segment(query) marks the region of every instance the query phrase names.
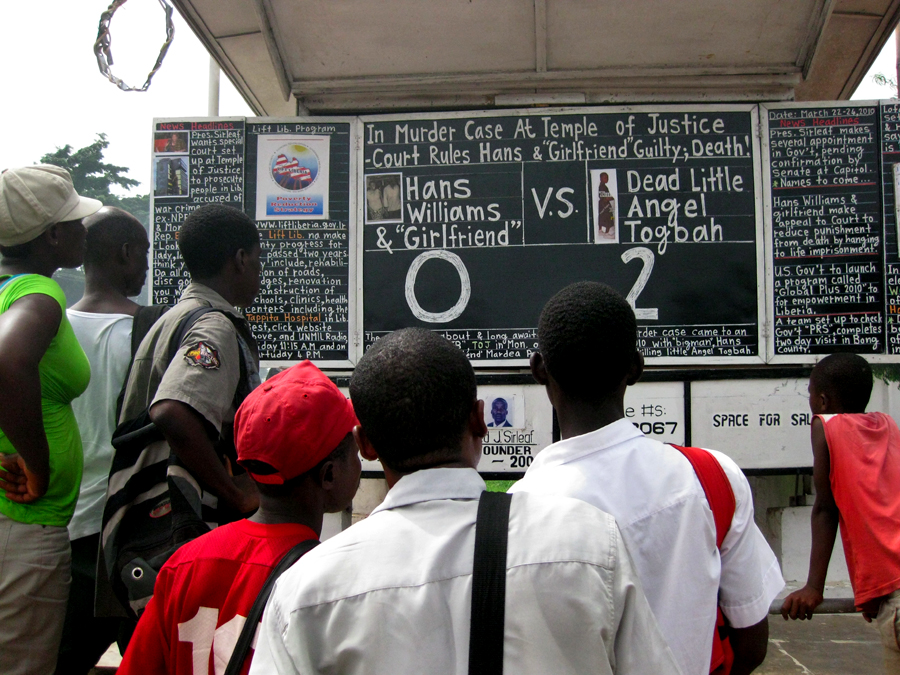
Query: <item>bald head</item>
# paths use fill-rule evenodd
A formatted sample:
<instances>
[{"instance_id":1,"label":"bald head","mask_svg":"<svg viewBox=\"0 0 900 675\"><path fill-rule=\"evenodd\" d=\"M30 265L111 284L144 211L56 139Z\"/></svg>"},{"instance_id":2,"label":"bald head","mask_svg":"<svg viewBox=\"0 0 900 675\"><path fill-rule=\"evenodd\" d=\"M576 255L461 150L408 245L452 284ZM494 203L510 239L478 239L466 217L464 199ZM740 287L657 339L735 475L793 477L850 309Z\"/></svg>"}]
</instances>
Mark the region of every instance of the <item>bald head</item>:
<instances>
[{"instance_id":1,"label":"bald head","mask_svg":"<svg viewBox=\"0 0 900 675\"><path fill-rule=\"evenodd\" d=\"M85 267L105 265L116 256L125 244L139 244L148 242L146 231L140 221L128 212L116 207L105 206L97 212L83 221L87 229L85 257L84 262Z\"/></svg>"},{"instance_id":2,"label":"bald head","mask_svg":"<svg viewBox=\"0 0 900 675\"><path fill-rule=\"evenodd\" d=\"M83 221L87 231L85 246L84 266L86 278L104 278L118 288L127 296L139 295L146 277L149 242L146 231L138 219L123 209L106 206Z\"/></svg>"}]
</instances>

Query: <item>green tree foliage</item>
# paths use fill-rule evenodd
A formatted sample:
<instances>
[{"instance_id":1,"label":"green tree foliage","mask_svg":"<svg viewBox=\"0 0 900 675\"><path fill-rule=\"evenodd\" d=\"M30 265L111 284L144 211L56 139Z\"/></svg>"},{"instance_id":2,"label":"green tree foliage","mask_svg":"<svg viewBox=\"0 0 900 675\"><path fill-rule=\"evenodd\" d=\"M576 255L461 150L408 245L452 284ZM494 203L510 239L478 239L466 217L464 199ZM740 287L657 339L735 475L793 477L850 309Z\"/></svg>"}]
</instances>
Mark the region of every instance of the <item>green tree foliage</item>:
<instances>
[{"instance_id":1,"label":"green tree foliage","mask_svg":"<svg viewBox=\"0 0 900 675\"><path fill-rule=\"evenodd\" d=\"M68 170L72 177L75 188L80 195L100 200L106 205L120 207L137 217L145 227L149 227L149 194L136 196L120 197L109 191L114 185L127 190L139 185L139 181L127 177L128 168L105 163L103 159L103 153L109 143L104 133L98 133L95 142L82 148L75 150L68 144L42 156L39 162L59 166Z\"/></svg>"}]
</instances>

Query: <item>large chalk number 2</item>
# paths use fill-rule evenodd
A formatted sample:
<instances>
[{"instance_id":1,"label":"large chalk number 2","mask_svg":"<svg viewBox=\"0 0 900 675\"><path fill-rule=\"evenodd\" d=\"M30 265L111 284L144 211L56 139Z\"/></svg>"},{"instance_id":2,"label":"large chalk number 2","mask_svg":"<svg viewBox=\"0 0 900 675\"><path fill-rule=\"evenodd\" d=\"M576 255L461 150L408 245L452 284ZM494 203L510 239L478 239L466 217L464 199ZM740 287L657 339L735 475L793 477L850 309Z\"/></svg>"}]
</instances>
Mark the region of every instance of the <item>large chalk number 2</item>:
<instances>
[{"instance_id":1,"label":"large chalk number 2","mask_svg":"<svg viewBox=\"0 0 900 675\"><path fill-rule=\"evenodd\" d=\"M465 309L471 296L471 282L465 265L459 256L447 250L431 250L418 255L411 264L405 279L405 296L408 305L414 316L419 320L430 323L447 323L459 317ZM431 259L444 260L452 264L458 273L461 285L460 295L453 307L443 312L429 312L422 308L415 295L415 285L418 273L424 263ZM625 298L634 310L637 319L650 320L658 320L658 308L636 308L636 301L646 285L653 269L655 260L654 253L646 247L635 247L624 252L620 257L625 264L638 257L644 264L638 278Z\"/></svg>"},{"instance_id":2,"label":"large chalk number 2","mask_svg":"<svg viewBox=\"0 0 900 675\"><path fill-rule=\"evenodd\" d=\"M206 675L209 671L208 667L210 652L214 657L214 671L216 675L224 675L229 660L246 621L246 617L236 615L227 622L216 628L220 611L216 608L200 607L196 615L189 620L178 625L179 642L191 643L192 659L192 671L194 675ZM258 635L258 630L251 645L255 648Z\"/></svg>"}]
</instances>

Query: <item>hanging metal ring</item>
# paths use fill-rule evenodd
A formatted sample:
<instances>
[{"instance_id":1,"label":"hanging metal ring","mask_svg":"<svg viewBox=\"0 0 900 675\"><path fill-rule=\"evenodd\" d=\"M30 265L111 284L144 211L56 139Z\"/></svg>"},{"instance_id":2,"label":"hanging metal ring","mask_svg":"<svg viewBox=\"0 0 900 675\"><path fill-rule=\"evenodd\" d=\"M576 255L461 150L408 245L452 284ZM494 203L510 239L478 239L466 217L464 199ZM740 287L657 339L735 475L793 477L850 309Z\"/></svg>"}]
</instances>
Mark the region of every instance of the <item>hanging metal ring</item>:
<instances>
[{"instance_id":1,"label":"hanging metal ring","mask_svg":"<svg viewBox=\"0 0 900 675\"><path fill-rule=\"evenodd\" d=\"M149 73L145 82L141 87L131 87L112 73L110 67L114 63L111 48L110 23L116 10L128 0L115 0L101 16L99 24L98 35L94 45L94 50L100 71L105 76L120 89L124 91L138 91L142 92L148 89L154 75L161 66L165 56L173 40L175 29L173 19L174 9L167 0L158 0L166 15L166 39L161 48L153 69Z\"/></svg>"}]
</instances>

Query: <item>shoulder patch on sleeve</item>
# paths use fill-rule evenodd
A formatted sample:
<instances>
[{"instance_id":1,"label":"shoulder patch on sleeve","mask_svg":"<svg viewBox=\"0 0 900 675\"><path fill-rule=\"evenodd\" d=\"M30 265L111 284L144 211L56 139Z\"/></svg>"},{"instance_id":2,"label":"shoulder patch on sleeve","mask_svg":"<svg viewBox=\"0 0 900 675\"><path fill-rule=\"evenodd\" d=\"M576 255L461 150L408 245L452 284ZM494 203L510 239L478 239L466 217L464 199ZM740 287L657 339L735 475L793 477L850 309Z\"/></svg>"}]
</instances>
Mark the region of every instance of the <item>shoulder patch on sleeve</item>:
<instances>
[{"instance_id":1,"label":"shoulder patch on sleeve","mask_svg":"<svg viewBox=\"0 0 900 675\"><path fill-rule=\"evenodd\" d=\"M190 365L197 366L207 369L218 369L221 364L218 352L213 345L204 341L198 341L195 346L188 349L184 354L184 358Z\"/></svg>"}]
</instances>

